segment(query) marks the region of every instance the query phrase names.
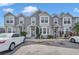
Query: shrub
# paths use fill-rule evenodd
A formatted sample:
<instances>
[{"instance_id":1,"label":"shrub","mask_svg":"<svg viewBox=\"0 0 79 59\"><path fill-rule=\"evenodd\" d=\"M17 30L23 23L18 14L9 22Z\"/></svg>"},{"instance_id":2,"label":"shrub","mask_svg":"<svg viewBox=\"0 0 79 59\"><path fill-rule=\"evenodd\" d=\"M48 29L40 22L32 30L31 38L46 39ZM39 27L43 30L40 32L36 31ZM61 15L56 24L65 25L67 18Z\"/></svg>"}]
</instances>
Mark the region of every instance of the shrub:
<instances>
[{"instance_id":1,"label":"shrub","mask_svg":"<svg viewBox=\"0 0 79 59\"><path fill-rule=\"evenodd\" d=\"M47 38L49 39L53 39L53 36L52 35L48 35Z\"/></svg>"},{"instance_id":2,"label":"shrub","mask_svg":"<svg viewBox=\"0 0 79 59\"><path fill-rule=\"evenodd\" d=\"M27 33L25 32L21 32L19 33L23 36L26 36Z\"/></svg>"}]
</instances>

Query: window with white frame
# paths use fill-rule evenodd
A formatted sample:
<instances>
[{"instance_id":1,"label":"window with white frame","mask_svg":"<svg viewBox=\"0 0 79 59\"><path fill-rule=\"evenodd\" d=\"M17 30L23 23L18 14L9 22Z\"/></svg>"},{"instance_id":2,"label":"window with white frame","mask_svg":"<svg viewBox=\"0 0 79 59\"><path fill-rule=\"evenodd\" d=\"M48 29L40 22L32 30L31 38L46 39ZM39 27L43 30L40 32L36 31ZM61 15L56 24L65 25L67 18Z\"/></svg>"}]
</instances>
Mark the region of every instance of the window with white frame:
<instances>
[{"instance_id":1,"label":"window with white frame","mask_svg":"<svg viewBox=\"0 0 79 59\"><path fill-rule=\"evenodd\" d=\"M13 23L13 20L7 20L6 23Z\"/></svg>"},{"instance_id":2,"label":"window with white frame","mask_svg":"<svg viewBox=\"0 0 79 59\"><path fill-rule=\"evenodd\" d=\"M58 24L58 18L54 18L54 24Z\"/></svg>"},{"instance_id":3,"label":"window with white frame","mask_svg":"<svg viewBox=\"0 0 79 59\"><path fill-rule=\"evenodd\" d=\"M6 16L6 20L10 20L14 19L14 16Z\"/></svg>"},{"instance_id":4,"label":"window with white frame","mask_svg":"<svg viewBox=\"0 0 79 59\"><path fill-rule=\"evenodd\" d=\"M49 33L49 28L47 27L43 27L42 26L41 31L43 35L48 35Z\"/></svg>"},{"instance_id":5,"label":"window with white frame","mask_svg":"<svg viewBox=\"0 0 79 59\"><path fill-rule=\"evenodd\" d=\"M45 23L48 23L48 17L45 17Z\"/></svg>"},{"instance_id":6,"label":"window with white frame","mask_svg":"<svg viewBox=\"0 0 79 59\"><path fill-rule=\"evenodd\" d=\"M24 24L24 17L19 17L19 24Z\"/></svg>"},{"instance_id":7,"label":"window with white frame","mask_svg":"<svg viewBox=\"0 0 79 59\"><path fill-rule=\"evenodd\" d=\"M34 25L36 24L36 19L37 18L33 17L31 19L31 24Z\"/></svg>"},{"instance_id":8,"label":"window with white frame","mask_svg":"<svg viewBox=\"0 0 79 59\"><path fill-rule=\"evenodd\" d=\"M41 23L44 23L44 17L41 17Z\"/></svg>"},{"instance_id":9,"label":"window with white frame","mask_svg":"<svg viewBox=\"0 0 79 59\"><path fill-rule=\"evenodd\" d=\"M70 24L70 18L64 18L64 24Z\"/></svg>"},{"instance_id":10,"label":"window with white frame","mask_svg":"<svg viewBox=\"0 0 79 59\"><path fill-rule=\"evenodd\" d=\"M14 21L14 16L6 16L6 23L13 23Z\"/></svg>"},{"instance_id":11,"label":"window with white frame","mask_svg":"<svg viewBox=\"0 0 79 59\"><path fill-rule=\"evenodd\" d=\"M10 28L8 28L8 33L11 33L12 31L12 29Z\"/></svg>"},{"instance_id":12,"label":"window with white frame","mask_svg":"<svg viewBox=\"0 0 79 59\"><path fill-rule=\"evenodd\" d=\"M46 34L46 28L43 28L43 34Z\"/></svg>"},{"instance_id":13,"label":"window with white frame","mask_svg":"<svg viewBox=\"0 0 79 59\"><path fill-rule=\"evenodd\" d=\"M76 18L76 23L79 22L79 18Z\"/></svg>"},{"instance_id":14,"label":"window with white frame","mask_svg":"<svg viewBox=\"0 0 79 59\"><path fill-rule=\"evenodd\" d=\"M42 16L40 17L41 23L49 23L49 17L47 16Z\"/></svg>"}]
</instances>

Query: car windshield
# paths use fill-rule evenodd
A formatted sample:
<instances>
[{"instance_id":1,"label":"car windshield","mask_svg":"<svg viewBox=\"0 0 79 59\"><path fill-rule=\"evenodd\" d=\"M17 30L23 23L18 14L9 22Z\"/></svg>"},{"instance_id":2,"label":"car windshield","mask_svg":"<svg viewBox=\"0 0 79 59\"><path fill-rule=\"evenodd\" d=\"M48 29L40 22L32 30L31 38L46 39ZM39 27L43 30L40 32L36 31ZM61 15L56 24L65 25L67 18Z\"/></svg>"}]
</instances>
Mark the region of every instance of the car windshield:
<instances>
[{"instance_id":1,"label":"car windshield","mask_svg":"<svg viewBox=\"0 0 79 59\"><path fill-rule=\"evenodd\" d=\"M0 34L0 38L5 38L10 36L7 34Z\"/></svg>"}]
</instances>

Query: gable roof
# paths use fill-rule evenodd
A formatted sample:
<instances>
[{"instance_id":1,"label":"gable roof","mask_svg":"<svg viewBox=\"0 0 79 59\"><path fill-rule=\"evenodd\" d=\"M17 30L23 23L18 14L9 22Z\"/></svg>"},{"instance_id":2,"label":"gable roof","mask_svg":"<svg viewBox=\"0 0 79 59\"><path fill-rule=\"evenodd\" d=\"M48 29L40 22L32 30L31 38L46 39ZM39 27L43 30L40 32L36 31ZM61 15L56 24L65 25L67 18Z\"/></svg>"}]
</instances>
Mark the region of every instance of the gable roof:
<instances>
[{"instance_id":1,"label":"gable roof","mask_svg":"<svg viewBox=\"0 0 79 59\"><path fill-rule=\"evenodd\" d=\"M6 16L10 15L14 16L11 12L7 12L4 16Z\"/></svg>"},{"instance_id":2,"label":"gable roof","mask_svg":"<svg viewBox=\"0 0 79 59\"><path fill-rule=\"evenodd\" d=\"M18 17L24 17L26 16L21 13L16 16Z\"/></svg>"},{"instance_id":3,"label":"gable roof","mask_svg":"<svg viewBox=\"0 0 79 59\"><path fill-rule=\"evenodd\" d=\"M61 17L66 16L74 17L69 13L61 13L60 15Z\"/></svg>"},{"instance_id":4,"label":"gable roof","mask_svg":"<svg viewBox=\"0 0 79 59\"><path fill-rule=\"evenodd\" d=\"M44 14L51 15L49 14L48 13L44 11L38 10L38 11L31 15L32 16L38 15L40 14Z\"/></svg>"}]
</instances>

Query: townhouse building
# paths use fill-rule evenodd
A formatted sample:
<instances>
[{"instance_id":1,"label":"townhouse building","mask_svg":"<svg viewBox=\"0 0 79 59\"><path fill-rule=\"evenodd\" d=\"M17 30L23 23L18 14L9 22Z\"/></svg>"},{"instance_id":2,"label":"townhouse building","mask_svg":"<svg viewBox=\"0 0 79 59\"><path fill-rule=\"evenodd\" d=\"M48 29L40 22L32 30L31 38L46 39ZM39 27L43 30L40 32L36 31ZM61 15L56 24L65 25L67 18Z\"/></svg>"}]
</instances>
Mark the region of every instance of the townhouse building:
<instances>
[{"instance_id":1,"label":"townhouse building","mask_svg":"<svg viewBox=\"0 0 79 59\"><path fill-rule=\"evenodd\" d=\"M47 35L54 35L59 36L63 33L66 33L67 31L70 32L74 30L72 30L75 24L75 23L79 22L79 17L76 17L72 15L69 13L63 13L56 15L58 14L53 14L51 15L46 12L42 11L38 10L40 11L38 11L30 16L25 16L27 15L21 14L15 15L9 12L4 15L4 22L5 32L12 33L18 33L23 32L21 31L27 32L27 37L35 38L36 36L36 27L37 27L42 30L40 30L42 36L45 37L47 37Z\"/></svg>"}]
</instances>

